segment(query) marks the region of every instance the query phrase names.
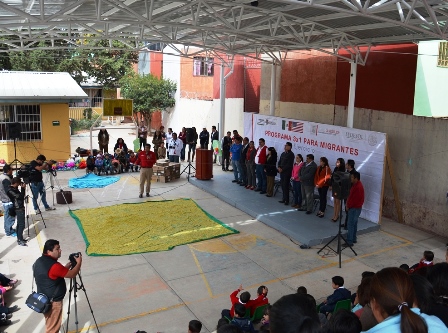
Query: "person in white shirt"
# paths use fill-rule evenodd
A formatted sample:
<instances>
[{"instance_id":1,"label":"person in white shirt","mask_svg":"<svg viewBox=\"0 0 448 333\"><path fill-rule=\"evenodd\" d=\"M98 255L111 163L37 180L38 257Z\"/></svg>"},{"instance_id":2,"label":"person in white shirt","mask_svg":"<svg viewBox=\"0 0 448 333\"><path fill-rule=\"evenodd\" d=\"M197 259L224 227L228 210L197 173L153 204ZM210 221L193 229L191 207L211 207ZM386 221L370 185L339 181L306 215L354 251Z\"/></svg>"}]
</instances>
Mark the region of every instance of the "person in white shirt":
<instances>
[{"instance_id":1,"label":"person in white shirt","mask_svg":"<svg viewBox=\"0 0 448 333\"><path fill-rule=\"evenodd\" d=\"M170 141L168 141L169 157L169 161L172 162L179 163L179 160L183 146L183 144L182 140L178 139L176 133L172 133L172 137Z\"/></svg>"},{"instance_id":2,"label":"person in white shirt","mask_svg":"<svg viewBox=\"0 0 448 333\"><path fill-rule=\"evenodd\" d=\"M172 128L168 128L168 132L165 135L167 154L167 158L169 158L170 153L169 152L169 144L172 138L173 134Z\"/></svg>"}]
</instances>

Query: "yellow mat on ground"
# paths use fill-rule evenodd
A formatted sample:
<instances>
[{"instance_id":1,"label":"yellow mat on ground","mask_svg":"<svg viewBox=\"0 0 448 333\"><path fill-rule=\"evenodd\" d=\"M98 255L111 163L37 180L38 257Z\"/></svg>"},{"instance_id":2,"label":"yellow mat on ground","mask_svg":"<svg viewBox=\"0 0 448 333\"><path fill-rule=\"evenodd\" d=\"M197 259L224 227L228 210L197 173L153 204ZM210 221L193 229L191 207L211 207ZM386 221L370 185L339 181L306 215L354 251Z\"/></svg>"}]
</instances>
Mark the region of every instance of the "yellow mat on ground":
<instances>
[{"instance_id":1,"label":"yellow mat on ground","mask_svg":"<svg viewBox=\"0 0 448 333\"><path fill-rule=\"evenodd\" d=\"M134 204L124 204L95 208L70 211L70 215L76 220L87 246L86 251L88 255L100 256L111 255L124 255L148 252L169 250L176 246L218 237L238 232L218 220L203 210L192 199L180 199L169 201L150 201Z\"/></svg>"}]
</instances>

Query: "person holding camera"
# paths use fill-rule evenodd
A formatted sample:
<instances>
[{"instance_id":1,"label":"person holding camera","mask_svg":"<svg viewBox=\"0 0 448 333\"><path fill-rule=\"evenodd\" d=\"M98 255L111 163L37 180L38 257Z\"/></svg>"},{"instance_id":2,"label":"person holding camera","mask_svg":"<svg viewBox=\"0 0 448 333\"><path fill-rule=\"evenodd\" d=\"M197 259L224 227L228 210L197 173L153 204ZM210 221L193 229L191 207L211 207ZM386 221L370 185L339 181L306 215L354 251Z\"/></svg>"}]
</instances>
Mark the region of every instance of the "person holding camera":
<instances>
[{"instance_id":1,"label":"person holding camera","mask_svg":"<svg viewBox=\"0 0 448 333\"><path fill-rule=\"evenodd\" d=\"M183 148L183 141L177 138L177 134L173 132L171 140L168 142L169 154L169 161L172 162L179 163L179 158L181 154L181 152Z\"/></svg>"},{"instance_id":2,"label":"person holding camera","mask_svg":"<svg viewBox=\"0 0 448 333\"><path fill-rule=\"evenodd\" d=\"M6 163L3 168L3 174L0 175L0 198L2 202L4 213L4 227L6 236L15 237L16 233L13 227L15 220L14 216L11 216L9 213L10 208L13 207L10 199L7 193L11 184L13 170L11 166Z\"/></svg>"},{"instance_id":3,"label":"person holding camera","mask_svg":"<svg viewBox=\"0 0 448 333\"><path fill-rule=\"evenodd\" d=\"M29 169L30 171L30 186L33 196L32 200L35 212L38 214L40 213L39 207L37 202L39 194L41 195L41 200L44 205L46 211L56 210L54 207L50 207L46 200L46 193L45 186L43 180L42 170L48 170L54 162L52 161L46 161L46 157L43 155L39 155L35 160L31 161Z\"/></svg>"},{"instance_id":4,"label":"person holding camera","mask_svg":"<svg viewBox=\"0 0 448 333\"><path fill-rule=\"evenodd\" d=\"M53 239L48 239L45 243L41 257L37 259L33 266L33 272L37 287L37 292L44 294L53 302L50 310L44 314L46 329L46 333L57 333L60 329L62 321L62 303L67 290L64 278L74 278L80 272L82 261L82 254L78 253L70 255L70 260L65 266L57 261L61 256L62 251L58 241Z\"/></svg>"},{"instance_id":5,"label":"person holding camera","mask_svg":"<svg viewBox=\"0 0 448 333\"><path fill-rule=\"evenodd\" d=\"M25 185L19 177L14 177L11 182L11 184L7 192L7 194L13 204L12 206L13 208L12 213L10 210L10 216L11 213L15 214L17 221L17 227L16 231L17 235L17 241L19 246L27 246L26 240L23 237L23 232L25 228L25 207L24 203L25 199ZM19 185L21 188L20 190L18 189Z\"/></svg>"}]
</instances>

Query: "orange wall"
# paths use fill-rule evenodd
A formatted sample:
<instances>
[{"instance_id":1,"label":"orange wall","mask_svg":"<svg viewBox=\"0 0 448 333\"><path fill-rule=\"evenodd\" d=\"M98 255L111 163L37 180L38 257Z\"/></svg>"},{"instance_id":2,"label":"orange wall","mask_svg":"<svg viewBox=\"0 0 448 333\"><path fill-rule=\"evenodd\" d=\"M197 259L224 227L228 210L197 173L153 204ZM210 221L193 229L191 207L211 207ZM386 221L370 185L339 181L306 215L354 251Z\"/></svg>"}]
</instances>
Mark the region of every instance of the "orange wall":
<instances>
[{"instance_id":1,"label":"orange wall","mask_svg":"<svg viewBox=\"0 0 448 333\"><path fill-rule=\"evenodd\" d=\"M227 78L226 83L226 98L244 98L244 57L240 56L235 56L234 60L234 64L233 73ZM215 63L220 60L215 59L214 84L214 98L219 100L220 96L220 88L221 68L220 63ZM230 72L230 68L226 67L225 70L225 75Z\"/></svg>"},{"instance_id":2,"label":"orange wall","mask_svg":"<svg viewBox=\"0 0 448 333\"><path fill-rule=\"evenodd\" d=\"M162 76L163 60L163 53L161 52L150 52L150 73L159 78L163 77Z\"/></svg>"},{"instance_id":3,"label":"orange wall","mask_svg":"<svg viewBox=\"0 0 448 333\"><path fill-rule=\"evenodd\" d=\"M200 76L193 76L193 59L185 58L181 58L180 63L180 96L183 98L192 98L204 100L213 100L213 83L214 77ZM218 70L219 73L219 68L216 66L214 69L214 76Z\"/></svg>"},{"instance_id":4,"label":"orange wall","mask_svg":"<svg viewBox=\"0 0 448 333\"><path fill-rule=\"evenodd\" d=\"M325 104L334 104L335 100L337 61L336 57L324 54L317 51L301 51L288 53L287 61L282 64L280 96L280 101L302 103Z\"/></svg>"}]
</instances>

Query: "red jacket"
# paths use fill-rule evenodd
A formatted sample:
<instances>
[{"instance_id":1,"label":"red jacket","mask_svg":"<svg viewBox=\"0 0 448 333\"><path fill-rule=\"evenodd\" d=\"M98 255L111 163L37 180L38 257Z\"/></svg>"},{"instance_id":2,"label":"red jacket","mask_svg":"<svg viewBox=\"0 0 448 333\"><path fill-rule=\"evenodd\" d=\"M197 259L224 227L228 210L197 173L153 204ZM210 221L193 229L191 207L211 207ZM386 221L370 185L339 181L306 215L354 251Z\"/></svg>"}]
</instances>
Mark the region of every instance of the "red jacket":
<instances>
[{"instance_id":1,"label":"red jacket","mask_svg":"<svg viewBox=\"0 0 448 333\"><path fill-rule=\"evenodd\" d=\"M257 299L251 300L250 300L246 303L242 303L237 295L241 291L238 289L236 290L230 294L230 298L232 306L230 310L230 314L233 319L234 315L234 304L239 303L243 304L247 310L249 307L252 316L255 311L255 309L259 306L266 304L268 304L268 299L262 294L257 297Z\"/></svg>"},{"instance_id":2,"label":"red jacket","mask_svg":"<svg viewBox=\"0 0 448 333\"><path fill-rule=\"evenodd\" d=\"M141 165L142 168L152 168L157 159L155 153L151 151L148 153L145 152L147 151L140 151L137 155L137 159L135 163L137 165Z\"/></svg>"},{"instance_id":3,"label":"red jacket","mask_svg":"<svg viewBox=\"0 0 448 333\"><path fill-rule=\"evenodd\" d=\"M360 180L356 181L358 182L352 184L347 202L347 209L354 208L362 208L364 201L364 189L362 184Z\"/></svg>"},{"instance_id":4,"label":"red jacket","mask_svg":"<svg viewBox=\"0 0 448 333\"><path fill-rule=\"evenodd\" d=\"M258 164L262 164L262 165L266 164L267 151L267 147L266 145L262 147L258 147L257 150L255 158L255 163Z\"/></svg>"}]
</instances>

